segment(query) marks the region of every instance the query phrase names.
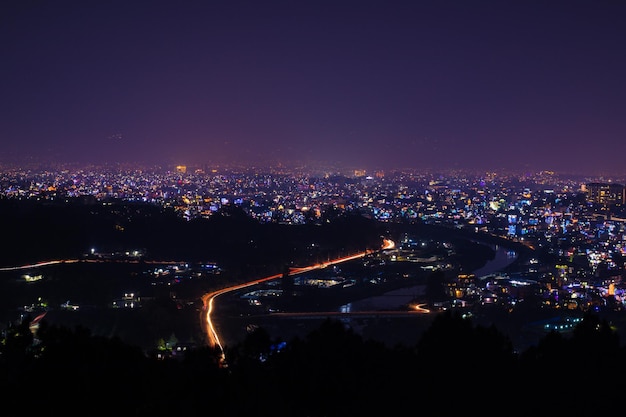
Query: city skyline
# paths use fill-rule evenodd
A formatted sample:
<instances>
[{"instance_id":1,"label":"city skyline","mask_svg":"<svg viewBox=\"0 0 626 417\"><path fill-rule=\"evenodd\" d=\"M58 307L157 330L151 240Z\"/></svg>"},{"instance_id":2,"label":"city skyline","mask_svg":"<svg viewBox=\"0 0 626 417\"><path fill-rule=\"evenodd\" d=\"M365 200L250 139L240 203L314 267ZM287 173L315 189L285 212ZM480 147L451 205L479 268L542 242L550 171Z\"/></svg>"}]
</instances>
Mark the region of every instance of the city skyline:
<instances>
[{"instance_id":1,"label":"city skyline","mask_svg":"<svg viewBox=\"0 0 626 417\"><path fill-rule=\"evenodd\" d=\"M4 4L0 19L4 121L0 125L4 160L40 160L49 162L206 164L333 163L370 169L483 169L552 170L582 174L623 173L624 138L625 56L620 53L626 30L622 24L626 9L625 3L602 1L542 2L411 2L395 1L283 2L115 1L90 3L63 1Z\"/></svg>"}]
</instances>

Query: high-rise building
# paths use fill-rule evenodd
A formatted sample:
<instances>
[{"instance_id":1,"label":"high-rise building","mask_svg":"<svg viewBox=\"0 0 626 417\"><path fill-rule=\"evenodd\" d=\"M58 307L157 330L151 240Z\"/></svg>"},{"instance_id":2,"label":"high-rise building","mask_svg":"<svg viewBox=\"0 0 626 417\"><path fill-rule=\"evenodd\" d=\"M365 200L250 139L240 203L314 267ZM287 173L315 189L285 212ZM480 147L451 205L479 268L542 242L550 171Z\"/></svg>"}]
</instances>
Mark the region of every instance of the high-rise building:
<instances>
[{"instance_id":1,"label":"high-rise building","mask_svg":"<svg viewBox=\"0 0 626 417\"><path fill-rule=\"evenodd\" d=\"M595 203L607 205L620 204L624 204L626 200L625 187L624 185L615 183L607 183L593 182L582 185L582 191L587 194L587 200Z\"/></svg>"}]
</instances>

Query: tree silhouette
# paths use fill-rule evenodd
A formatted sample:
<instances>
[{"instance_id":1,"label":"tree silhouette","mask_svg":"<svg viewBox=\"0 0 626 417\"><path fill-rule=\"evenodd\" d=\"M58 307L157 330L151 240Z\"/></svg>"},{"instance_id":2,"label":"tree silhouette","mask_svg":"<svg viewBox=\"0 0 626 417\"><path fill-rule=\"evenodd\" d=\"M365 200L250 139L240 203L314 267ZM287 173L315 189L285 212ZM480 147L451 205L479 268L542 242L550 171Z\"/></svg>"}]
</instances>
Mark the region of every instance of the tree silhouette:
<instances>
[{"instance_id":1,"label":"tree silhouette","mask_svg":"<svg viewBox=\"0 0 626 417\"><path fill-rule=\"evenodd\" d=\"M285 342L272 339L268 331L260 327L227 352L228 367L221 366L219 349L197 348L177 359L158 360L119 340L94 336L84 327L68 328L51 325L42 320L34 338L26 320L7 329L0 345L1 385L4 410L19 410L24 387L35 381L38 401L29 404L29 412L53 414L65 411L79 399L96 408L95 414L112 414L123 410L128 415L142 416L181 413L195 415L206 412L207 403L216 415L305 416L317 417L398 415L417 405L438 415L452 415L477 410L484 416L573 415L606 415L613 410L611 383L623 373L626 354L609 322L589 311L570 334L549 332L537 344L520 353L514 353L509 340L493 326L478 326L455 310L446 310L436 315L415 346L390 348L380 343L365 339L341 320L327 319L307 335Z\"/></svg>"},{"instance_id":2,"label":"tree silhouette","mask_svg":"<svg viewBox=\"0 0 626 417\"><path fill-rule=\"evenodd\" d=\"M451 298L447 291L447 280L444 272L440 270L437 270L428 275L424 294L428 305L432 307L439 303L447 301Z\"/></svg>"}]
</instances>

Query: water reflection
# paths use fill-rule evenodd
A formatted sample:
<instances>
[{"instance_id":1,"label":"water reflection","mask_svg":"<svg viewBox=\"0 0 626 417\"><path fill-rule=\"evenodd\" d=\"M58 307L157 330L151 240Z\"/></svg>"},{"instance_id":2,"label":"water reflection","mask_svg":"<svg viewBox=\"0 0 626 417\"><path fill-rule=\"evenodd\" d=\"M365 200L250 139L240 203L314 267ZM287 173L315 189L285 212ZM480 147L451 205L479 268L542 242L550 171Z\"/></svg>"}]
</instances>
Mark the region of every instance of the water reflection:
<instances>
[{"instance_id":1,"label":"water reflection","mask_svg":"<svg viewBox=\"0 0 626 417\"><path fill-rule=\"evenodd\" d=\"M478 278L487 275L500 271L509 265L516 260L518 256L517 252L499 245L495 245L491 247L495 250L495 255L493 260L487 262L484 266L471 272Z\"/></svg>"},{"instance_id":2,"label":"water reflection","mask_svg":"<svg viewBox=\"0 0 626 417\"><path fill-rule=\"evenodd\" d=\"M426 286L424 284L410 287L398 289L378 296L371 297L346 304L339 307L339 311L346 313L364 311L394 310L401 309L414 299L423 294ZM484 266L471 272L477 277L485 276L500 271L517 259L518 255L517 252L498 245L494 245L495 254L494 259L487 262Z\"/></svg>"}]
</instances>

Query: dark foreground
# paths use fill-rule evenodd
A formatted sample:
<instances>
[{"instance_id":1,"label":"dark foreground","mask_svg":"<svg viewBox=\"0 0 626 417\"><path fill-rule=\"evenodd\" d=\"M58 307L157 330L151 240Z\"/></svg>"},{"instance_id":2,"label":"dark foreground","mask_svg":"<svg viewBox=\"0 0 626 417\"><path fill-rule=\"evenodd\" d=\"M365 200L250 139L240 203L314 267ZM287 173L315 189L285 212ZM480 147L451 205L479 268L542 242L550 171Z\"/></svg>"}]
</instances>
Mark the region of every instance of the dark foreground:
<instances>
[{"instance_id":1,"label":"dark foreground","mask_svg":"<svg viewBox=\"0 0 626 417\"><path fill-rule=\"evenodd\" d=\"M480 326L449 311L436 317L414 345L391 347L359 336L339 321L326 320L316 329L287 343L277 343L263 328L252 332L241 343L228 349L226 367L220 361L219 352L206 348L193 349L167 359L147 358L142 351L118 340L92 336L85 328L71 330L41 323L35 339L25 326L9 329L0 348L0 386L4 416L69 413L138 416L160 415L271 416L309 416L313 417L359 415L364 416L401 415L412 409L427 411L442 416L476 413L485 416L574 415L608 415L613 412L618 397L609 383L625 371L626 352L607 323L589 313L570 336L552 333L545 336L537 346L515 354L508 338L494 328Z\"/></svg>"}]
</instances>

